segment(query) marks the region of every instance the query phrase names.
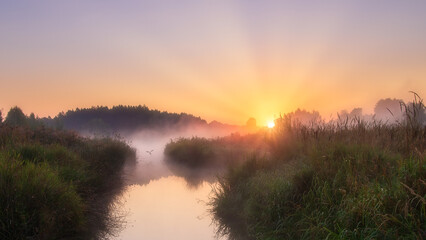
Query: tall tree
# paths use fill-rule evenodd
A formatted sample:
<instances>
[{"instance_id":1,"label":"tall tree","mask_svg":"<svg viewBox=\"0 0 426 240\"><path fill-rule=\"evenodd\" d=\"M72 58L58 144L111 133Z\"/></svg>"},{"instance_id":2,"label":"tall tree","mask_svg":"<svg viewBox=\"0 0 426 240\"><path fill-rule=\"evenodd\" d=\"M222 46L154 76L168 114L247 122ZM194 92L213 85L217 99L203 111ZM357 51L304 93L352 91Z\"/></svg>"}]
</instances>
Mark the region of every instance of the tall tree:
<instances>
[{"instance_id":1,"label":"tall tree","mask_svg":"<svg viewBox=\"0 0 426 240\"><path fill-rule=\"evenodd\" d=\"M377 119L385 121L389 121L393 122L394 121L401 120L403 116L403 112L401 108L401 103L403 103L404 102L400 99L392 99L389 98L385 99L381 99L377 102L375 106L374 111L375 114Z\"/></svg>"},{"instance_id":2,"label":"tall tree","mask_svg":"<svg viewBox=\"0 0 426 240\"><path fill-rule=\"evenodd\" d=\"M8 113L7 115L4 123L11 126L26 126L27 124L27 118L23 112L19 107L15 106L16 107L11 108Z\"/></svg>"}]
</instances>

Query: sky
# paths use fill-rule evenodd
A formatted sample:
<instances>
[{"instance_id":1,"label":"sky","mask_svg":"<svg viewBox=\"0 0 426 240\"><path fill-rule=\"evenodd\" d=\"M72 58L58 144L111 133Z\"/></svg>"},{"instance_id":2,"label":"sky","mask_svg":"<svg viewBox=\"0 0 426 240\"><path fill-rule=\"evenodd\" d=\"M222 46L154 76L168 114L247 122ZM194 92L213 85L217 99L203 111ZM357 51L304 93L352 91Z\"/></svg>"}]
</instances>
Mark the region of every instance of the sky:
<instances>
[{"instance_id":1,"label":"sky","mask_svg":"<svg viewBox=\"0 0 426 240\"><path fill-rule=\"evenodd\" d=\"M372 112L374 105L379 99L388 97L409 100L413 97L408 91L415 91L424 97L426 92L426 1L420 0L405 1L381 0L332 1L226 0L164 0L140 1L82 0L64 1L52 0L38 1L0 0L0 108L7 112L10 107L18 105L28 114L33 112L42 117L79 107L125 105L142 105L171 112L188 112L210 121L215 120L235 124L244 124L250 116L256 118L259 125L264 125L279 114L293 111L298 108L320 111L324 117L342 110L363 107L366 113Z\"/></svg>"}]
</instances>

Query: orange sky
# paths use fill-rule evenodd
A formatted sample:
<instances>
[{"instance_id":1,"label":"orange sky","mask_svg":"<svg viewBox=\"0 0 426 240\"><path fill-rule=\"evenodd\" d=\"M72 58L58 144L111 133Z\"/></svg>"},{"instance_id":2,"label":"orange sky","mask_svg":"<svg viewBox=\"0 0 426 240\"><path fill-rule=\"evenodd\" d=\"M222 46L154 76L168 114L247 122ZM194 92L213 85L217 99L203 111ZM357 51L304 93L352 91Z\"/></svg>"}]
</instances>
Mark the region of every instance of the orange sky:
<instances>
[{"instance_id":1,"label":"orange sky","mask_svg":"<svg viewBox=\"0 0 426 240\"><path fill-rule=\"evenodd\" d=\"M141 105L173 112L188 112L206 119L243 125L249 117L255 117L261 126L279 114L295 110L299 107L309 110L317 109L326 117L340 110L361 107L367 112L371 112L377 99L389 97L411 100L410 89L424 97L426 89L426 2L420 1L406 2L386 1L386 5L367 1L340 1L284 3L280 1L217 1L213 3L197 1L164 1L57 1L0 3L0 110L7 111L11 106L18 105L27 113L34 112L40 116L53 115L68 109L98 105Z\"/></svg>"}]
</instances>

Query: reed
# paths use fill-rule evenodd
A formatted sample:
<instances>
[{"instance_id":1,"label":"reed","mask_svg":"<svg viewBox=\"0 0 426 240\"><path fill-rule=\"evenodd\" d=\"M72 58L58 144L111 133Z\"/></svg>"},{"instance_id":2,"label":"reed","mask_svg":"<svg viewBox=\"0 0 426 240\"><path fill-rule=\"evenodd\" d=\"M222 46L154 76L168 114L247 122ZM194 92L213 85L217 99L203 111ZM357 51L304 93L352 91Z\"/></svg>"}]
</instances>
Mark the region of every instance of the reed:
<instances>
[{"instance_id":1,"label":"reed","mask_svg":"<svg viewBox=\"0 0 426 240\"><path fill-rule=\"evenodd\" d=\"M426 148L425 107L421 98L416 94L413 102L402 106L405 112L405 119L392 125L377 121L366 122L358 118L342 118L327 123L317 122L308 126L292 121L291 117L285 115L276 120L276 128L266 139L270 147L271 155L267 158L252 158L241 165L230 169L227 174L219 179L210 201L211 212L218 227L218 235L228 235L231 239L422 239L426 237Z\"/></svg>"},{"instance_id":2,"label":"reed","mask_svg":"<svg viewBox=\"0 0 426 240\"><path fill-rule=\"evenodd\" d=\"M0 126L0 210L0 239L90 239L105 235L114 230L115 222L110 217L110 212L115 194L123 189L120 171L126 162L133 162L135 158L135 152L123 141L116 139L93 139L83 138L74 133L65 131L59 131L43 127L31 128L26 123L19 125L19 121L15 121L11 126L7 121Z\"/></svg>"}]
</instances>

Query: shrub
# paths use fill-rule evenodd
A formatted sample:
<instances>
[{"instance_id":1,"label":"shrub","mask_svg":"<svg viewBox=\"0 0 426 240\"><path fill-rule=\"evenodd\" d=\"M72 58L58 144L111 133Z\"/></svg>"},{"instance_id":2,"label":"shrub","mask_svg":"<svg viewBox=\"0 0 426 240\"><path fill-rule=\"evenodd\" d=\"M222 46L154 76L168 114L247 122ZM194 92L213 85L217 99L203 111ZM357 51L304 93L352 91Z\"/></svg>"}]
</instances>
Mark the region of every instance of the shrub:
<instances>
[{"instance_id":1,"label":"shrub","mask_svg":"<svg viewBox=\"0 0 426 240\"><path fill-rule=\"evenodd\" d=\"M48 165L36 165L32 163L23 164L18 161L0 156L0 206L2 206L2 211L0 211L0 236L4 239L25 239L28 237L33 237L41 239L54 239L67 237L75 235L78 231L82 231L84 220L83 212L84 208L82 200L75 190L73 186L66 183L61 180L56 172L50 169Z\"/></svg>"},{"instance_id":2,"label":"shrub","mask_svg":"<svg viewBox=\"0 0 426 240\"><path fill-rule=\"evenodd\" d=\"M34 129L22 126L12 126L5 124L0 127L0 210L0 239L62 239L66 238L89 239L100 237L112 232L117 226L113 216L109 214L114 196L123 189L121 171L126 161L135 162L135 151L122 141L117 139L90 139L80 137L74 133L54 130L42 127Z\"/></svg>"},{"instance_id":3,"label":"shrub","mask_svg":"<svg viewBox=\"0 0 426 240\"><path fill-rule=\"evenodd\" d=\"M165 148L164 152L166 156L170 160L172 159L176 163L192 168L197 168L201 167L212 166L216 164L216 157L215 152L210 141L204 138L194 137L190 139L181 138L176 141L170 141Z\"/></svg>"}]
</instances>

